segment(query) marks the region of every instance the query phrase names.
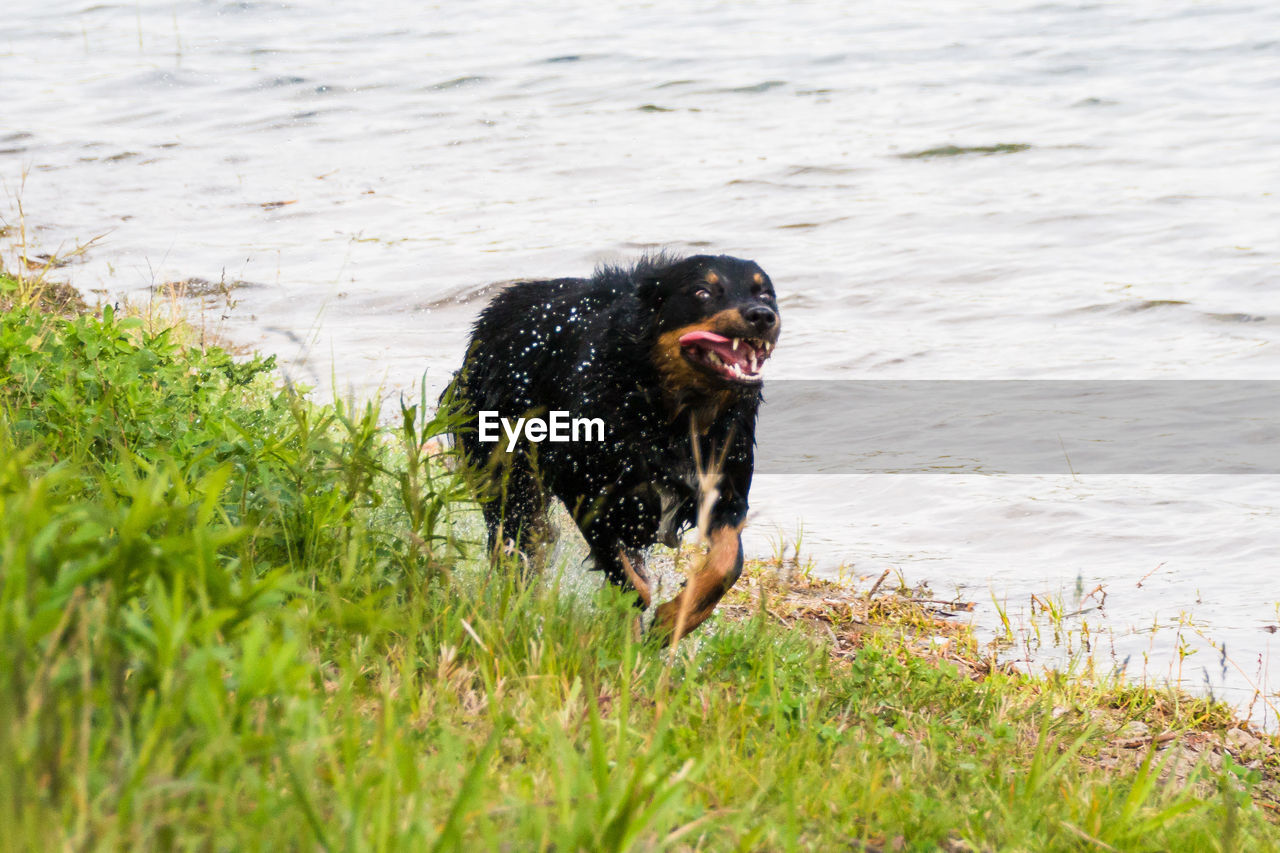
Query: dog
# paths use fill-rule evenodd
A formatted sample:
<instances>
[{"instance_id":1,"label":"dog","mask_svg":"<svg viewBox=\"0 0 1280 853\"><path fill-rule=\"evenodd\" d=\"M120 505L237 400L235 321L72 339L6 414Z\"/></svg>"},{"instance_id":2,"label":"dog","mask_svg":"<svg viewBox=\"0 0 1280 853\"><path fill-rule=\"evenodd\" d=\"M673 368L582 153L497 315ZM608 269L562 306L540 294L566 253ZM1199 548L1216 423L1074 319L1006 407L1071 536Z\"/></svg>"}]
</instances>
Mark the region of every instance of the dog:
<instances>
[{"instance_id":1,"label":"dog","mask_svg":"<svg viewBox=\"0 0 1280 853\"><path fill-rule=\"evenodd\" d=\"M702 623L743 571L741 534L747 511L754 464L754 433L762 386L762 369L779 339L781 321L772 280L756 262L728 256L656 254L628 266L603 265L590 277L515 282L496 295L474 324L464 362L442 399L464 414L454 438L469 466L482 472L482 504L491 549L510 543L528 552L545 533L544 516L548 494L562 500L589 545L592 561L615 585L634 587L644 608L652 601L642 552L660 541L675 547L684 533L696 525L710 544L705 560L675 598L658 607L651 628L673 642ZM483 441L481 413L488 413L491 440L493 412L512 423L557 412L604 422L604 441L530 441L528 437Z\"/></svg>"}]
</instances>

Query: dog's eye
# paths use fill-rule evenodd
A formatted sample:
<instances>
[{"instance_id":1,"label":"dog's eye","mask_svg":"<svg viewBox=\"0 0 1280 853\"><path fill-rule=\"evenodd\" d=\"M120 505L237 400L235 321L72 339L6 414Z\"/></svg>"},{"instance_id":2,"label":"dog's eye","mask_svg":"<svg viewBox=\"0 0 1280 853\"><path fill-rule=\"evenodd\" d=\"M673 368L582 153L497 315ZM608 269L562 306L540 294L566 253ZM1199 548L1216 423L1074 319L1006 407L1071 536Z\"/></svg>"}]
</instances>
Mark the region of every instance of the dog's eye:
<instances>
[{"instance_id":1,"label":"dog's eye","mask_svg":"<svg viewBox=\"0 0 1280 853\"><path fill-rule=\"evenodd\" d=\"M694 292L694 296L700 301L706 301L710 299L712 295L709 289L703 288L699 288Z\"/></svg>"}]
</instances>

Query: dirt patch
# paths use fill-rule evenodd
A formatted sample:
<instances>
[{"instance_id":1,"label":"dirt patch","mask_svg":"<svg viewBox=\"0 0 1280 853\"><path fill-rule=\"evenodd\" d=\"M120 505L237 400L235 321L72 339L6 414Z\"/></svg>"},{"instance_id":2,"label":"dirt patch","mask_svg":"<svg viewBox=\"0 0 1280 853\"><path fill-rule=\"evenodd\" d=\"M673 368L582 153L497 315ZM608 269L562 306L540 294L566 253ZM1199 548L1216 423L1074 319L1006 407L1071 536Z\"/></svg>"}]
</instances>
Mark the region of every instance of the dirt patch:
<instances>
[{"instance_id":1,"label":"dirt patch","mask_svg":"<svg viewBox=\"0 0 1280 853\"><path fill-rule=\"evenodd\" d=\"M40 310L65 316L72 316L88 311L89 307L80 294L74 287L63 282L43 281L27 281L11 278L0 270L0 281L11 282L14 286L12 290L0 289L0 311L11 311L17 304L33 302Z\"/></svg>"}]
</instances>

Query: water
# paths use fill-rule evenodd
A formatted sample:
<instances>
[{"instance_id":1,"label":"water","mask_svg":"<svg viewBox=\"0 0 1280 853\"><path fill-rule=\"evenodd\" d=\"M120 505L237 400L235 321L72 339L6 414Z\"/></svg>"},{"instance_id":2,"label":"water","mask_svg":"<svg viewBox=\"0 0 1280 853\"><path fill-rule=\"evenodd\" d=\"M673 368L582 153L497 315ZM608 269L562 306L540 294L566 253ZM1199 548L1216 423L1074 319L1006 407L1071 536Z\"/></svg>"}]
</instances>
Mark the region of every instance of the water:
<instances>
[{"instance_id":1,"label":"water","mask_svg":"<svg viewBox=\"0 0 1280 853\"><path fill-rule=\"evenodd\" d=\"M1274 379L1280 377L1280 208L1280 8L1258 2L901 4L757 3L525 4L502 0L438 6L385 2L373 13L354 4L9 2L0 44L0 166L10 264L18 249L20 200L31 257L96 241L65 273L81 290L143 298L159 284L193 277L240 282L225 328L232 338L279 354L292 377L327 389L413 393L424 370L432 392L459 362L466 329L493 280L575 274L653 246L755 257L778 284L785 329L771 375L791 379ZM1279 623L1277 477L1213 475L1112 476L1063 473L761 476L749 546L766 554L777 536L797 536L822 569L876 577L885 567L975 600L984 632L999 624L993 599L1024 620L1032 594L1073 599L1103 585L1106 607L1068 620L1112 633L1094 649L1132 675L1173 676L1247 706L1256 685L1278 690L1268 628ZM1258 721L1276 722L1261 699L1250 709Z\"/></svg>"}]
</instances>

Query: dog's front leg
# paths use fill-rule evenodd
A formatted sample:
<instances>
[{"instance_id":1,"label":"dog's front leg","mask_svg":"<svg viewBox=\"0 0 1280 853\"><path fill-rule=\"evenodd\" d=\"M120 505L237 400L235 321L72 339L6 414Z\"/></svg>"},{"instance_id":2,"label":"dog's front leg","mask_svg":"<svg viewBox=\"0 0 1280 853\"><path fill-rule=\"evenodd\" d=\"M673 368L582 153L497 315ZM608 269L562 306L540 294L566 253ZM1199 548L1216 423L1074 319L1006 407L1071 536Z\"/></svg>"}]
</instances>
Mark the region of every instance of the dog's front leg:
<instances>
[{"instance_id":1,"label":"dog's front leg","mask_svg":"<svg viewBox=\"0 0 1280 853\"><path fill-rule=\"evenodd\" d=\"M733 585L741 574L743 566L743 552L740 535L743 527L741 523L735 526L726 526L713 529L710 534L710 546L701 564L690 576L683 588L674 598L658 607L651 630L663 636L664 642L673 643L694 630L709 617L721 598Z\"/></svg>"}]
</instances>

